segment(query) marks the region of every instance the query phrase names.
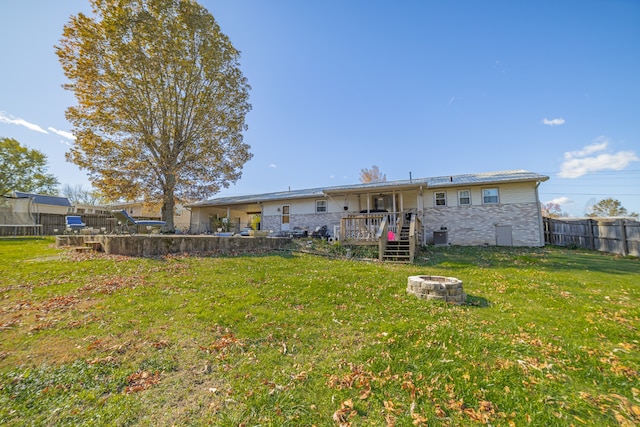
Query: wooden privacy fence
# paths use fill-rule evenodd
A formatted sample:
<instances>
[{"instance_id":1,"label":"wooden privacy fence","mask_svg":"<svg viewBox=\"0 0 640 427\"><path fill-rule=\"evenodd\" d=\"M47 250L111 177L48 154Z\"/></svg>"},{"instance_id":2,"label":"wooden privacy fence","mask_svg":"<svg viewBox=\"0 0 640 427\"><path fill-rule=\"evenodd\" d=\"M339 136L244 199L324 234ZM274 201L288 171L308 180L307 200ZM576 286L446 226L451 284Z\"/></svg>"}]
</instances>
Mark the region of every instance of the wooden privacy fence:
<instances>
[{"instance_id":1,"label":"wooden privacy fence","mask_svg":"<svg viewBox=\"0 0 640 427\"><path fill-rule=\"evenodd\" d=\"M34 231L43 235L49 235L64 234L66 223L64 214L39 213L34 215L39 228L27 227L22 227L18 230L17 235L22 236L29 236L34 235ZM100 233L111 233L114 229L116 225L116 220L112 215L96 214L80 214L82 221L90 228L100 230ZM0 236L12 236L16 233L12 228L0 227Z\"/></svg>"},{"instance_id":2,"label":"wooden privacy fence","mask_svg":"<svg viewBox=\"0 0 640 427\"><path fill-rule=\"evenodd\" d=\"M587 219L573 220L550 218L543 218L545 244L561 246L573 246L587 249L619 254L624 256L629 255L640 256L640 222L628 219Z\"/></svg>"}]
</instances>

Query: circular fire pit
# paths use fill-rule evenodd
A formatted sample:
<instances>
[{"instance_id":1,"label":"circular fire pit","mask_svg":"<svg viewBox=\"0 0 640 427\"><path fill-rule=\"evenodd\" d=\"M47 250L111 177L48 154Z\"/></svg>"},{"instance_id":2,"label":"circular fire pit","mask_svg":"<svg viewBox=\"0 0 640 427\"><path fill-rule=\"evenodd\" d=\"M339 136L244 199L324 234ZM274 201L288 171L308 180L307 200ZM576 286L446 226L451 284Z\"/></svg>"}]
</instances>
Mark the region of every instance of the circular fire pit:
<instances>
[{"instance_id":1,"label":"circular fire pit","mask_svg":"<svg viewBox=\"0 0 640 427\"><path fill-rule=\"evenodd\" d=\"M462 281L454 277L432 276L408 276L407 293L415 295L419 298L430 300L439 300L457 304L463 304L466 300L466 295L463 290Z\"/></svg>"}]
</instances>

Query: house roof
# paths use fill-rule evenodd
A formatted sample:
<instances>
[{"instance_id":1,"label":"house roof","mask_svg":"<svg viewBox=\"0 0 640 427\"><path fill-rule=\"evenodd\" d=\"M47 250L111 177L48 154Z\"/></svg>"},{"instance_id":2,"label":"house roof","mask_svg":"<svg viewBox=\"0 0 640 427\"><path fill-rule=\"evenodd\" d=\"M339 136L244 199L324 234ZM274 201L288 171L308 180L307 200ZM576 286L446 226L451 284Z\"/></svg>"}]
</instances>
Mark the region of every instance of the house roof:
<instances>
[{"instance_id":1,"label":"house roof","mask_svg":"<svg viewBox=\"0 0 640 427\"><path fill-rule=\"evenodd\" d=\"M68 207L72 206L68 199L69 198L64 197L38 194L15 191L15 197L22 198L32 198L33 202L38 204L45 205L50 205L57 206Z\"/></svg>"},{"instance_id":2,"label":"house roof","mask_svg":"<svg viewBox=\"0 0 640 427\"><path fill-rule=\"evenodd\" d=\"M508 171L490 172L404 180L364 183L350 185L294 190L251 195L235 196L215 198L191 204L187 207L200 207L233 205L305 198L322 197L326 195L348 193L356 191L387 191L395 189L417 188L421 186L427 188L439 188L466 185L485 185L509 182L544 182L550 177L523 170L512 170Z\"/></svg>"}]
</instances>

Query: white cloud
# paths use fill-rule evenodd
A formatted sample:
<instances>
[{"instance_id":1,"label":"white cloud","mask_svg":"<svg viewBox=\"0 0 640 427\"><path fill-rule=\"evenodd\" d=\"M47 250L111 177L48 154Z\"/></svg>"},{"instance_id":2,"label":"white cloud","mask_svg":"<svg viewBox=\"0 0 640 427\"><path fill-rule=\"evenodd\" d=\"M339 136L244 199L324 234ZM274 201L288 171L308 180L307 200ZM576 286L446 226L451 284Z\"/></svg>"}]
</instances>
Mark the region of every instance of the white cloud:
<instances>
[{"instance_id":1,"label":"white cloud","mask_svg":"<svg viewBox=\"0 0 640 427\"><path fill-rule=\"evenodd\" d=\"M277 164L276 166L274 163L272 163L267 167L271 168L275 168L273 169L277 168Z\"/></svg>"},{"instance_id":2,"label":"white cloud","mask_svg":"<svg viewBox=\"0 0 640 427\"><path fill-rule=\"evenodd\" d=\"M571 205L575 204L575 202L567 197L563 196L551 200L545 203L551 203L556 204L560 206L564 206Z\"/></svg>"},{"instance_id":3,"label":"white cloud","mask_svg":"<svg viewBox=\"0 0 640 427\"><path fill-rule=\"evenodd\" d=\"M67 139L71 140L75 140L76 138L72 133L64 131L58 130L52 127L48 127L47 130L51 132L61 136Z\"/></svg>"},{"instance_id":4,"label":"white cloud","mask_svg":"<svg viewBox=\"0 0 640 427\"><path fill-rule=\"evenodd\" d=\"M557 126L562 125L565 123L565 119L561 118L550 119L544 118L542 122L544 125L553 126Z\"/></svg>"},{"instance_id":5,"label":"white cloud","mask_svg":"<svg viewBox=\"0 0 640 427\"><path fill-rule=\"evenodd\" d=\"M593 155L606 150L610 142L604 137L600 137L591 144L586 146L581 150L564 153L564 162L561 164L558 176L564 178L577 178L589 173L607 170L623 170L631 163L640 160L634 151L622 151L615 153L602 153L597 155Z\"/></svg>"},{"instance_id":6,"label":"white cloud","mask_svg":"<svg viewBox=\"0 0 640 427\"><path fill-rule=\"evenodd\" d=\"M40 127L39 125L28 122L23 119L14 117L0 110L0 122L10 124L12 124L25 127L33 131L39 132L41 133L48 134L48 132Z\"/></svg>"},{"instance_id":7,"label":"white cloud","mask_svg":"<svg viewBox=\"0 0 640 427\"><path fill-rule=\"evenodd\" d=\"M609 141L604 137L598 137L592 144L585 146L582 150L564 153L564 157L569 160L574 158L578 158L587 156L596 152L603 151L608 147Z\"/></svg>"}]
</instances>

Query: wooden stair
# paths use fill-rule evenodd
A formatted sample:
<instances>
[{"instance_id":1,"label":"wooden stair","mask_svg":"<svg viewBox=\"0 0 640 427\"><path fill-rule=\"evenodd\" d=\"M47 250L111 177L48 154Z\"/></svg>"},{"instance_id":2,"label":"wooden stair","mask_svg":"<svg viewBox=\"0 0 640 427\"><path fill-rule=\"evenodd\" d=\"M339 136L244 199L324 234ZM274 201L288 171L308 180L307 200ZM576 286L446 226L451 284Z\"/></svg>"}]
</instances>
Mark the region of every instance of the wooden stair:
<instances>
[{"instance_id":1,"label":"wooden stair","mask_svg":"<svg viewBox=\"0 0 640 427\"><path fill-rule=\"evenodd\" d=\"M409 226L403 226L396 240L387 242L384 251L382 258L383 262L402 263L411 263L411 256L409 234Z\"/></svg>"},{"instance_id":2,"label":"wooden stair","mask_svg":"<svg viewBox=\"0 0 640 427\"><path fill-rule=\"evenodd\" d=\"M83 246L75 247L75 251L78 252L97 252L101 251L102 247L101 248L101 243L96 241L85 241Z\"/></svg>"}]
</instances>

